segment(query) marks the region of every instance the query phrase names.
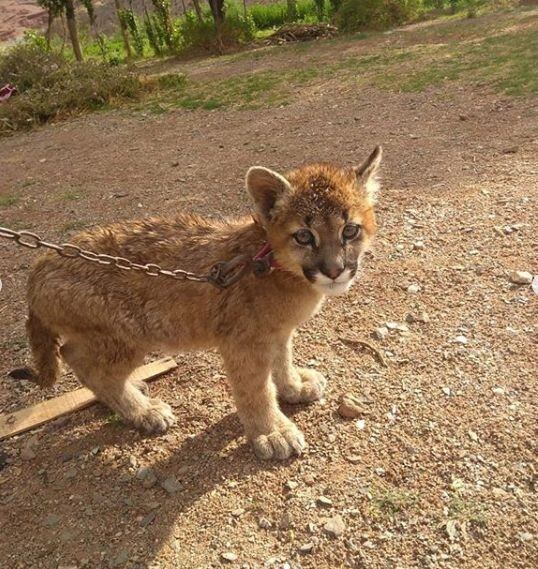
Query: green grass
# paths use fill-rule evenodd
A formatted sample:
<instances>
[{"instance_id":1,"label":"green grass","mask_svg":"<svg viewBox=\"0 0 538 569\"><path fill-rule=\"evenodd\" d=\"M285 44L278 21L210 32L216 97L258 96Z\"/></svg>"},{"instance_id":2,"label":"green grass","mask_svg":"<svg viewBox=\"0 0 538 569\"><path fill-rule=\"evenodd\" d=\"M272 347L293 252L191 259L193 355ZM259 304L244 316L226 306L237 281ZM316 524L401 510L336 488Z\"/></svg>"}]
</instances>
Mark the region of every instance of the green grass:
<instances>
[{"instance_id":1,"label":"green grass","mask_svg":"<svg viewBox=\"0 0 538 569\"><path fill-rule=\"evenodd\" d=\"M412 46L407 48L382 48L377 52L341 58L318 60L312 57L300 67L280 70L263 71L212 81L192 81L179 76L177 80L167 75L166 83L175 87L162 90L157 98L174 106L190 109L212 110L231 107L245 109L285 105L294 100L301 88L320 81L356 82L360 85L369 84L385 90L409 92L420 92L431 86L454 80L484 82L499 91L511 95L524 95L538 92L538 74L534 73L538 66L538 34L531 29L483 38L476 40ZM161 106L155 112L166 112L166 106Z\"/></svg>"},{"instance_id":2,"label":"green grass","mask_svg":"<svg viewBox=\"0 0 538 569\"><path fill-rule=\"evenodd\" d=\"M0 195L0 207L8 207L16 204L19 202L20 198L18 195L12 194L10 195Z\"/></svg>"},{"instance_id":3,"label":"green grass","mask_svg":"<svg viewBox=\"0 0 538 569\"><path fill-rule=\"evenodd\" d=\"M386 517L393 518L397 515L412 509L418 504L418 497L415 493L399 488L392 488L375 488L371 490L371 495L370 512L373 517Z\"/></svg>"},{"instance_id":4,"label":"green grass","mask_svg":"<svg viewBox=\"0 0 538 569\"><path fill-rule=\"evenodd\" d=\"M418 64L404 74L395 70L377 81L378 86L391 89L398 88L405 92L420 92L430 86L440 84L445 81L461 80L466 81L481 81L491 85L495 90L511 95L518 96L538 92L538 33L534 30L505 34L486 38L479 42L461 43L453 43L446 47L435 46L425 50L423 57L419 59Z\"/></svg>"},{"instance_id":5,"label":"green grass","mask_svg":"<svg viewBox=\"0 0 538 569\"><path fill-rule=\"evenodd\" d=\"M450 501L448 505L448 518L463 522L469 523L484 527L487 523L487 512L485 508L470 497L466 496L459 492L455 492L450 495Z\"/></svg>"},{"instance_id":6,"label":"green grass","mask_svg":"<svg viewBox=\"0 0 538 569\"><path fill-rule=\"evenodd\" d=\"M77 201L81 199L82 197L80 194L72 190L67 190L60 195L61 199L65 201Z\"/></svg>"},{"instance_id":7,"label":"green grass","mask_svg":"<svg viewBox=\"0 0 538 569\"><path fill-rule=\"evenodd\" d=\"M65 235L66 234L73 232L79 231L87 227L87 223L84 221L79 220L75 220L67 223L62 227L62 231Z\"/></svg>"}]
</instances>

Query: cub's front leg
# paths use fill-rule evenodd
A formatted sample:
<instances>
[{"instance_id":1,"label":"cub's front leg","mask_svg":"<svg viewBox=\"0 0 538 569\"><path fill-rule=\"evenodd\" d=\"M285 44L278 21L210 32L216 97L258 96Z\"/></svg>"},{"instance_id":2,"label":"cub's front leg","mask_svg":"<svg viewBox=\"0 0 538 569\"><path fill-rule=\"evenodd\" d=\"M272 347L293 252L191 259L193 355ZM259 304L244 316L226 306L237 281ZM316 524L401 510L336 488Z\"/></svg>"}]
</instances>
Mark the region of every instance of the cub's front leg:
<instances>
[{"instance_id":1,"label":"cub's front leg","mask_svg":"<svg viewBox=\"0 0 538 569\"><path fill-rule=\"evenodd\" d=\"M240 419L257 456L262 459L288 459L292 454L300 455L305 445L304 436L294 423L281 412L278 405L275 386L271 379L271 350L265 345L251 345L238 348L220 350L221 351Z\"/></svg>"},{"instance_id":2,"label":"cub's front leg","mask_svg":"<svg viewBox=\"0 0 538 569\"><path fill-rule=\"evenodd\" d=\"M295 404L315 401L321 398L326 386L326 378L320 373L311 369L296 367L293 364L293 351L292 336L290 335L287 339L283 340L274 347L273 354L272 377L278 391L280 398L286 402Z\"/></svg>"}]
</instances>

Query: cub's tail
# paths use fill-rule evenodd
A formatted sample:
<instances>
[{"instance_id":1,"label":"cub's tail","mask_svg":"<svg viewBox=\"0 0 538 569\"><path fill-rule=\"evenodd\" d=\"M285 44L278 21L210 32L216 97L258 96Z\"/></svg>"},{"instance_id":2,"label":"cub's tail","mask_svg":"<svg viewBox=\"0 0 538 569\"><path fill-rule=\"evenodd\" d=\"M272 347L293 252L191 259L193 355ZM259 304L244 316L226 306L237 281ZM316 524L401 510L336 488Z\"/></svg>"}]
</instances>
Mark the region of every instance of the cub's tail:
<instances>
[{"instance_id":1,"label":"cub's tail","mask_svg":"<svg viewBox=\"0 0 538 569\"><path fill-rule=\"evenodd\" d=\"M59 338L55 333L45 326L41 321L31 310L26 325L27 332L35 366L35 369L31 368L21 368L11 371L9 375L15 379L23 379L32 380L42 387L50 387L56 382L60 374L60 356L59 351L60 345Z\"/></svg>"}]
</instances>

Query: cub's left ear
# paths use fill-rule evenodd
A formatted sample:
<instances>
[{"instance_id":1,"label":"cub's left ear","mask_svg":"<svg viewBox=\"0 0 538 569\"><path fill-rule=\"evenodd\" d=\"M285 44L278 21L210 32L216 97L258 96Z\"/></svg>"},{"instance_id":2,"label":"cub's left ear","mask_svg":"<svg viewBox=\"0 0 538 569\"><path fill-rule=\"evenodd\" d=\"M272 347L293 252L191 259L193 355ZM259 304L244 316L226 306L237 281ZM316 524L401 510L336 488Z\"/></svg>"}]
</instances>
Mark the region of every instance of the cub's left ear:
<instances>
[{"instance_id":1,"label":"cub's left ear","mask_svg":"<svg viewBox=\"0 0 538 569\"><path fill-rule=\"evenodd\" d=\"M368 198L374 202L379 188L379 183L376 176L382 157L382 147L378 145L362 165L358 167L353 168L360 186L364 187Z\"/></svg>"}]
</instances>

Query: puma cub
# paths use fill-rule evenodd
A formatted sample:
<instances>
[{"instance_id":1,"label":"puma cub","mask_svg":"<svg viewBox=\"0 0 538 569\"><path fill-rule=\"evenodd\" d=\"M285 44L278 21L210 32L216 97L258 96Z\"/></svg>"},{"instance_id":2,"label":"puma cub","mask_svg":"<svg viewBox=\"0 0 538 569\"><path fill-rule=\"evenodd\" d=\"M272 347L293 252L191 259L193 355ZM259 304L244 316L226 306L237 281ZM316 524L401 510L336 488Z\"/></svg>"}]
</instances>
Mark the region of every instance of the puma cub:
<instances>
[{"instance_id":1,"label":"puma cub","mask_svg":"<svg viewBox=\"0 0 538 569\"><path fill-rule=\"evenodd\" d=\"M214 221L191 215L118 223L81 233L73 240L77 245L95 252L124 257L141 264L156 263L165 268L184 268L195 273L206 273L213 264L245 253L254 258L263 245L272 249L276 268L260 279L251 272L222 292L208 283L181 282L163 278L152 278L134 271L122 271L77 259L65 259L51 252L38 259L30 275L28 289L29 316L27 327L36 370L26 370L43 386L51 386L59 377L61 357L95 396L137 428L149 433L165 432L175 421L170 405L145 395L138 385L127 379L148 353L156 351L173 352L217 347L223 359L240 419L258 457L284 459L301 452L305 444L303 434L281 411L276 398L291 403L311 402L321 397L327 381L319 372L292 365L292 339L295 329L319 308L325 295L344 293L353 283L361 256L375 230L374 203L377 184L375 176L382 156L378 146L361 167L341 169L329 164L312 164L282 175L262 167L249 168L245 184L256 210L255 218Z\"/></svg>"}]
</instances>

